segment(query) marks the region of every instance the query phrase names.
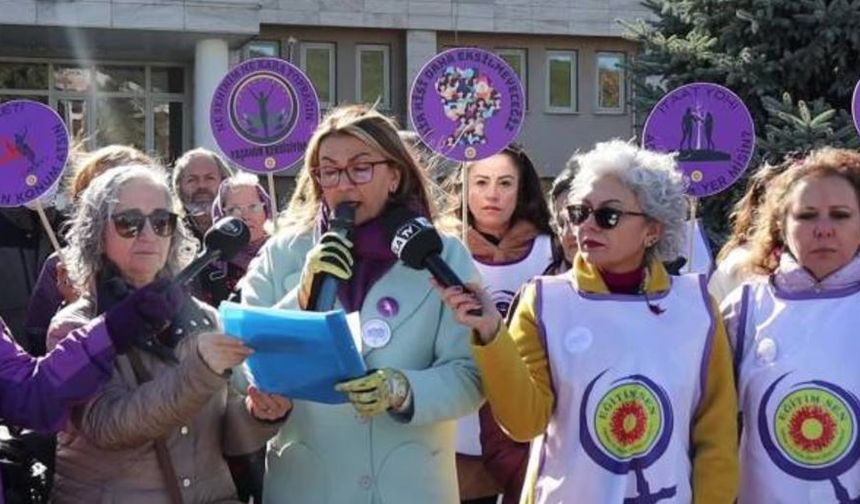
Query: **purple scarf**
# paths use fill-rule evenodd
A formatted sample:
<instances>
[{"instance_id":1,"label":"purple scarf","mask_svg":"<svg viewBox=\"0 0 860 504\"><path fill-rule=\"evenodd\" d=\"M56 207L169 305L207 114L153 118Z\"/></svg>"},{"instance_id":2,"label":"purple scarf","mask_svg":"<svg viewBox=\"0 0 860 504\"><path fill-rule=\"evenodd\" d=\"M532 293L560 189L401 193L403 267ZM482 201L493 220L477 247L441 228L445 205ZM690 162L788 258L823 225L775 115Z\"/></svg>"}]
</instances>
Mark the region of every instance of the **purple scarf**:
<instances>
[{"instance_id":1,"label":"purple scarf","mask_svg":"<svg viewBox=\"0 0 860 504\"><path fill-rule=\"evenodd\" d=\"M338 297L347 312L360 310L366 296L370 289L398 260L391 250L379 216L365 223L355 227L352 233L353 247L352 252L354 260L353 275L349 281L341 284L338 291Z\"/></svg>"}]
</instances>

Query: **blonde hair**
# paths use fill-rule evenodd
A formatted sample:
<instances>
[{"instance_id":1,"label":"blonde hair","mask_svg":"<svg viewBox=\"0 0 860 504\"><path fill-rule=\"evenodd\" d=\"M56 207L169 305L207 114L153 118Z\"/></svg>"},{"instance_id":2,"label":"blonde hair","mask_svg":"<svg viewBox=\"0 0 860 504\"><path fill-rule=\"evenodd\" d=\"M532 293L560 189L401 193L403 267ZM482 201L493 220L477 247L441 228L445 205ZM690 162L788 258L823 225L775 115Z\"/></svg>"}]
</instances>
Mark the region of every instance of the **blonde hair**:
<instances>
[{"instance_id":1,"label":"blonde hair","mask_svg":"<svg viewBox=\"0 0 860 504\"><path fill-rule=\"evenodd\" d=\"M296 188L288 206L279 222L278 228L294 234L304 233L314 228L323 205L322 189L312 174L312 170L318 167L320 146L326 138L336 135L348 135L379 151L400 174L400 183L396 191L389 196L390 202L402 204L425 214L430 220L437 220L437 208L431 196L431 182L410 149L400 138L396 122L373 108L361 105L335 107L321 122L308 143L303 166L298 178Z\"/></svg>"},{"instance_id":2,"label":"blonde hair","mask_svg":"<svg viewBox=\"0 0 860 504\"><path fill-rule=\"evenodd\" d=\"M851 150L826 147L813 151L801 160L796 162L789 168L774 179L767 189L764 202L757 216L751 241L751 253L745 266L745 270L765 275L773 273L779 265L779 254L786 245L784 224L790 203L790 194L799 182L812 178L841 177L853 187L860 206L860 154Z\"/></svg>"},{"instance_id":3,"label":"blonde hair","mask_svg":"<svg viewBox=\"0 0 860 504\"><path fill-rule=\"evenodd\" d=\"M69 185L69 195L73 203L77 203L81 195L94 179L108 170L119 166L134 165L152 166L157 164L150 156L133 147L125 145L109 145L91 152L76 153L73 165L73 173Z\"/></svg>"},{"instance_id":4,"label":"blonde hair","mask_svg":"<svg viewBox=\"0 0 860 504\"><path fill-rule=\"evenodd\" d=\"M737 202L733 208L730 218L732 225L731 235L719 252L716 258L717 263L722 261L736 248L743 246L749 242L754 232L756 217L765 198L767 189L772 180L796 162L796 158L786 158L783 162L774 165L766 163L749 177L745 193Z\"/></svg>"}]
</instances>

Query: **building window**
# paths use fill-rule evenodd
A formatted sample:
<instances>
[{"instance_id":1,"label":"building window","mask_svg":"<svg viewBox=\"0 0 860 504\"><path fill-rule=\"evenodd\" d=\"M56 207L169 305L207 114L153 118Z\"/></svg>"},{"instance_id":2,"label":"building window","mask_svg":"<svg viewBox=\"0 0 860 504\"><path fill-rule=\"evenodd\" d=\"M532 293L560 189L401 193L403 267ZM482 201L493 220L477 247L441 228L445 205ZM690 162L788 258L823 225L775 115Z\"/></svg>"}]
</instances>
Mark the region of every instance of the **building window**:
<instances>
[{"instance_id":1,"label":"building window","mask_svg":"<svg viewBox=\"0 0 860 504\"><path fill-rule=\"evenodd\" d=\"M547 67L546 90L546 111L553 113L572 113L577 111L577 51L563 51L549 50L547 54L546 63Z\"/></svg>"},{"instance_id":2,"label":"building window","mask_svg":"<svg viewBox=\"0 0 860 504\"><path fill-rule=\"evenodd\" d=\"M156 155L167 163L179 157L185 148L188 129L186 107L188 102L186 68L182 66L158 65L111 64L80 65L74 62L36 62L11 60L0 62L0 102L23 98L42 102L54 108L65 122L73 139L85 141L88 150L114 143L128 144Z\"/></svg>"},{"instance_id":3,"label":"building window","mask_svg":"<svg viewBox=\"0 0 860 504\"><path fill-rule=\"evenodd\" d=\"M336 102L336 82L335 63L336 45L332 43L302 42L300 52L300 66L313 84L318 96L321 108L326 109L332 107Z\"/></svg>"},{"instance_id":4,"label":"building window","mask_svg":"<svg viewBox=\"0 0 860 504\"><path fill-rule=\"evenodd\" d=\"M503 48L495 50L497 54L516 71L523 87L524 96L526 104L526 110L528 110L528 68L527 49L521 49Z\"/></svg>"},{"instance_id":5,"label":"building window","mask_svg":"<svg viewBox=\"0 0 860 504\"><path fill-rule=\"evenodd\" d=\"M386 45L359 44L356 48L356 67L357 71L356 82L356 98L359 103L373 104L378 103L381 109L389 109L391 105L390 98L390 48Z\"/></svg>"},{"instance_id":6,"label":"building window","mask_svg":"<svg viewBox=\"0 0 860 504\"><path fill-rule=\"evenodd\" d=\"M280 58L280 44L278 41L268 40L252 40L243 46L242 51L242 60L265 57L274 58Z\"/></svg>"},{"instance_id":7,"label":"building window","mask_svg":"<svg viewBox=\"0 0 860 504\"><path fill-rule=\"evenodd\" d=\"M597 52L597 112L623 113L625 108L625 77L623 68L625 60L625 54L620 52Z\"/></svg>"}]
</instances>

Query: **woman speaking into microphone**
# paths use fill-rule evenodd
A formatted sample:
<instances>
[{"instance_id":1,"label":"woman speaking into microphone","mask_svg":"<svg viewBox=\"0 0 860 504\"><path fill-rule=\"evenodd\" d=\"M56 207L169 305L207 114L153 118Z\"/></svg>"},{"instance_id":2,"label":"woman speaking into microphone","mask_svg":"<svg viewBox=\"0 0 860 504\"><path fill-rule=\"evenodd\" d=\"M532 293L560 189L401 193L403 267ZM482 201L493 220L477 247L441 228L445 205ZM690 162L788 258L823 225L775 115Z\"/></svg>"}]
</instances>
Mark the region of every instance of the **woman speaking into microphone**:
<instances>
[{"instance_id":1,"label":"woman speaking into microphone","mask_svg":"<svg viewBox=\"0 0 860 504\"><path fill-rule=\"evenodd\" d=\"M387 209L400 204L433 222L437 214L426 176L400 138L394 122L374 110L359 106L335 108L322 122L308 144L304 165L280 232L263 247L260 257L251 264L243 289L244 304L306 310L315 304L320 275L327 274L341 279L335 307L360 312L362 324L362 354L370 375L338 385L353 404L327 405L298 400L276 438L269 445L264 501L268 503L351 504L356 502L434 504L459 502L454 464L455 424L452 420L475 410L482 400L480 381L470 354L467 328L458 324L428 283L429 273L408 268L396 260L383 222ZM457 238L444 235L441 257L462 280L469 281L478 277L469 253ZM354 206L354 226L349 239L329 228L329 212L345 203Z\"/></svg>"}]
</instances>

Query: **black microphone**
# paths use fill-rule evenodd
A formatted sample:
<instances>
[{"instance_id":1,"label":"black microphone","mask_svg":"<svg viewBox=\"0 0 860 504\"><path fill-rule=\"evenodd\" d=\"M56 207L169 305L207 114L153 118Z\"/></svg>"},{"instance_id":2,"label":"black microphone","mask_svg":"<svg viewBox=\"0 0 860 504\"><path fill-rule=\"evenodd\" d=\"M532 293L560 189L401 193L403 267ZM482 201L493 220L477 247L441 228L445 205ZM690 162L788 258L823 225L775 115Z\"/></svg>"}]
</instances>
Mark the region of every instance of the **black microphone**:
<instances>
[{"instance_id":1,"label":"black microphone","mask_svg":"<svg viewBox=\"0 0 860 504\"><path fill-rule=\"evenodd\" d=\"M206 232L203 239L203 248L196 258L174 277L173 282L177 284L187 284L208 265L217 260L229 260L250 243L250 231L241 219L234 217L224 217L216 222Z\"/></svg>"},{"instance_id":2,"label":"black microphone","mask_svg":"<svg viewBox=\"0 0 860 504\"><path fill-rule=\"evenodd\" d=\"M391 242L391 250L408 267L419 270L428 269L436 281L444 287L458 286L468 291L461 279L456 274L444 261L440 256L443 250L443 243L439 234L428 219L403 206L390 206L382 218L382 224ZM473 309L468 312L472 316L482 316L482 309Z\"/></svg>"},{"instance_id":3,"label":"black microphone","mask_svg":"<svg viewBox=\"0 0 860 504\"><path fill-rule=\"evenodd\" d=\"M317 285L312 287L309 302L309 311L329 311L333 309L336 301L337 293L341 280L327 273L322 273ZM355 216L355 204L351 202L342 202L336 206L330 223L329 230L334 232L341 237L349 239L354 226Z\"/></svg>"}]
</instances>

